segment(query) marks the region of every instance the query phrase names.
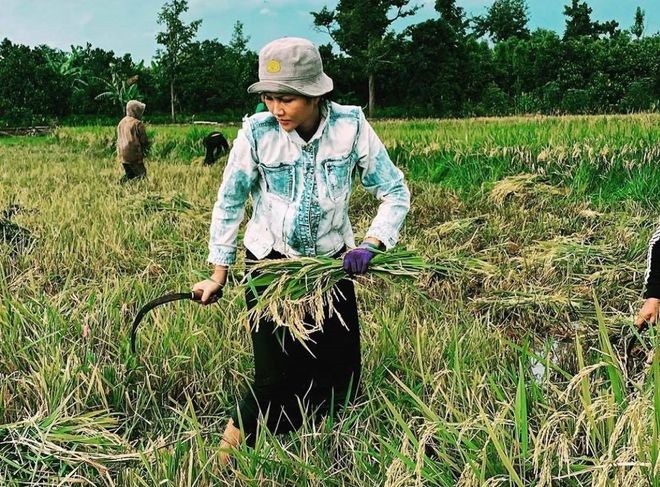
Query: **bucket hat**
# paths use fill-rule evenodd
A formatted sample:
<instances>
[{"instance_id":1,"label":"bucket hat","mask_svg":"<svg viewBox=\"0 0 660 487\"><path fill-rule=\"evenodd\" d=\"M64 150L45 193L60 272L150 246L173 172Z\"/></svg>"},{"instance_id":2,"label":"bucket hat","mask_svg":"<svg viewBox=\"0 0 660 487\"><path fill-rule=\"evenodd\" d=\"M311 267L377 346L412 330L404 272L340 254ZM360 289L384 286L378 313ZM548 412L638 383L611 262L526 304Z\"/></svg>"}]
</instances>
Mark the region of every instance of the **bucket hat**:
<instances>
[{"instance_id":1,"label":"bucket hat","mask_svg":"<svg viewBox=\"0 0 660 487\"><path fill-rule=\"evenodd\" d=\"M323 72L323 66L320 54L315 45L306 39L293 37L285 37L273 41L263 47L259 53L259 81L249 86L247 90L250 93L261 93L265 92L280 93L290 93L313 97L323 95L333 90L333 80Z\"/></svg>"}]
</instances>

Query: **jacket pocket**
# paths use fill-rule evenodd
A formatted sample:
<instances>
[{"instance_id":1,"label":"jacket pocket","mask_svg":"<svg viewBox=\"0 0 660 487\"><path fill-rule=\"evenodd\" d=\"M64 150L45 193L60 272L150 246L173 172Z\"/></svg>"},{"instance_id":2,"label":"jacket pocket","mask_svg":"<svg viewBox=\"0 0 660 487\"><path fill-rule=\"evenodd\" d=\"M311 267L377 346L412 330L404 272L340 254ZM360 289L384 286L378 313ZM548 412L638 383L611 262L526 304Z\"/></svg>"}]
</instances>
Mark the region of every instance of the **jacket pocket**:
<instances>
[{"instance_id":1,"label":"jacket pocket","mask_svg":"<svg viewBox=\"0 0 660 487\"><path fill-rule=\"evenodd\" d=\"M265 181L267 192L285 199L288 201L292 201L294 197L295 181L295 165L292 163L281 163L276 165L266 165L262 164L259 166Z\"/></svg>"},{"instance_id":2,"label":"jacket pocket","mask_svg":"<svg viewBox=\"0 0 660 487\"><path fill-rule=\"evenodd\" d=\"M328 194L331 198L335 200L343 198L348 192L350 188L351 177L352 173L352 163L350 159L329 159L322 162L324 178Z\"/></svg>"}]
</instances>

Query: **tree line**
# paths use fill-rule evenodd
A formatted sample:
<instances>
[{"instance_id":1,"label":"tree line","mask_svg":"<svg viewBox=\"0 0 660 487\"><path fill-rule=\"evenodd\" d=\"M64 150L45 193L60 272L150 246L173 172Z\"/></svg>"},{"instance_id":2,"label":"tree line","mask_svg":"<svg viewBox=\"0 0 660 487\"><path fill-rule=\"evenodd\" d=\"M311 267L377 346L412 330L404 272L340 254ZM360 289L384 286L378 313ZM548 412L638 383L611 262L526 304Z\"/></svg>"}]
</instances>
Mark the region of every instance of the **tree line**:
<instances>
[{"instance_id":1,"label":"tree line","mask_svg":"<svg viewBox=\"0 0 660 487\"><path fill-rule=\"evenodd\" d=\"M530 31L526 0L495 0L484 15L471 17L453 0L435 0L436 17L409 26L397 32L393 27L395 20L416 15L418 8L408 0L340 0L334 8L310 13L310 23L328 35L328 43L320 47L326 71L336 83L331 97L340 102L367 106L370 116L417 117L454 117L535 113L620 113L655 110L660 106L660 32L645 36L644 13L639 7L631 14L631 26L624 28L615 21L592 21L592 7L577 0L563 6L566 26L562 35L544 28ZM178 120L195 117L216 120L235 120L252 109L257 101L245 88L256 79L258 56L247 47L249 39L241 22L236 23L228 45L215 40L195 40L202 19L186 23L180 18L188 9L187 0L169 0L158 13L157 53L150 65L134 61L129 54L120 55L87 44L64 51L44 45L29 47L4 39L0 44L0 119L4 125L25 125L47 123L76 123L88 120L114 119L123 113L124 102L133 98L147 102L151 119Z\"/></svg>"}]
</instances>

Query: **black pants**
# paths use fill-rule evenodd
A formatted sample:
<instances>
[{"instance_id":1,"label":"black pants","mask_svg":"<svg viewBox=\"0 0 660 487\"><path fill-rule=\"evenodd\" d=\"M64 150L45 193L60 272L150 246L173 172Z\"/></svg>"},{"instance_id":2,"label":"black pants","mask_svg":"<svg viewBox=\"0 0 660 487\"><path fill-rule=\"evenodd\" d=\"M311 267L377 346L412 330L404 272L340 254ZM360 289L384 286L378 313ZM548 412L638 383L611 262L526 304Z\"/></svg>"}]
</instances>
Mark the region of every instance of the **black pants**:
<instances>
[{"instance_id":1,"label":"black pants","mask_svg":"<svg viewBox=\"0 0 660 487\"><path fill-rule=\"evenodd\" d=\"M263 418L268 429L274 433L284 433L299 428L305 416L317 416L334 412L344 404L354 398L357 392L361 373L360 340L356 298L352 281L345 279L336 284L333 302L347 326L341 323L337 315L329 316L327 308L322 330L314 333L306 344L312 352L314 357L283 327L276 328L271 319L259 320L257 332L254 323L250 323L255 365L254 383L246 391L232 417L236 425L241 424L249 445L253 442L259 417ZM249 309L256 305L256 297L249 289L246 293L246 302ZM267 258L285 258L280 254L274 251ZM246 259L256 260L254 256L247 250ZM306 317L306 321L312 322L312 317Z\"/></svg>"},{"instance_id":2,"label":"black pants","mask_svg":"<svg viewBox=\"0 0 660 487\"><path fill-rule=\"evenodd\" d=\"M123 183L133 179L141 179L146 177L146 168L144 163L122 163L125 173L120 180L121 183Z\"/></svg>"}]
</instances>

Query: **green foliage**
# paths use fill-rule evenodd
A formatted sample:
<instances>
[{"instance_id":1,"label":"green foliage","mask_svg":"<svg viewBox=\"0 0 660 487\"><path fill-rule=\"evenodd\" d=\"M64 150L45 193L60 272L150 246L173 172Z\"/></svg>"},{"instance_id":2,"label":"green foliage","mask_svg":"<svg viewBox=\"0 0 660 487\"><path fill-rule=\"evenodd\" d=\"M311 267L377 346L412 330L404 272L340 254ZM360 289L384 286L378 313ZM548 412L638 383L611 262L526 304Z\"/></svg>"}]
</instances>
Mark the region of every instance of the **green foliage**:
<instances>
[{"instance_id":1,"label":"green foliage","mask_svg":"<svg viewBox=\"0 0 660 487\"><path fill-rule=\"evenodd\" d=\"M242 23L236 22L230 44L226 46L215 40L207 40L200 42L191 42L187 49L187 56L182 63L179 77L180 91L180 109L187 113L197 113L203 109L206 113L237 111L239 116L244 114L249 106L253 105L254 95L247 94L246 87L253 81L257 68L257 56L245 47L249 39L244 36Z\"/></svg>"},{"instance_id":2,"label":"green foliage","mask_svg":"<svg viewBox=\"0 0 660 487\"><path fill-rule=\"evenodd\" d=\"M405 33L408 38L400 50L397 63L401 67L396 71L387 71L387 77L383 75L386 91L380 98L393 105L403 98L407 101L407 116L425 115L430 112L442 116L456 116L461 114L461 106L472 97L478 97L489 78L482 75L484 66L489 64L490 59L480 45L465 34L465 22L450 16L453 11L455 16L463 11L454 12L452 9L446 16L451 20L445 20L445 15L440 19L432 19L409 27ZM400 110L400 116L406 116L406 110Z\"/></svg>"},{"instance_id":3,"label":"green foliage","mask_svg":"<svg viewBox=\"0 0 660 487\"><path fill-rule=\"evenodd\" d=\"M621 101L621 107L625 110L631 112L635 112L651 110L655 109L654 104L658 101L653 97L654 83L651 78L642 78L638 80L632 81L628 87L624 96Z\"/></svg>"},{"instance_id":4,"label":"green foliage","mask_svg":"<svg viewBox=\"0 0 660 487\"><path fill-rule=\"evenodd\" d=\"M478 107L477 115L486 115L490 114L499 115L506 115L509 110L509 101L507 96L497 84L491 83L486 88L484 92L480 103Z\"/></svg>"},{"instance_id":5,"label":"green foliage","mask_svg":"<svg viewBox=\"0 0 660 487\"><path fill-rule=\"evenodd\" d=\"M83 80L84 72L81 64L82 50L80 47L72 46L70 53L66 54L55 52L51 54L46 53L46 57L49 65L54 72L66 80L70 84L74 91L78 91L88 84Z\"/></svg>"},{"instance_id":6,"label":"green foliage","mask_svg":"<svg viewBox=\"0 0 660 487\"><path fill-rule=\"evenodd\" d=\"M630 31L638 40L643 35L644 29L645 11L638 6L635 12L634 23L632 27L631 26Z\"/></svg>"},{"instance_id":7,"label":"green foliage","mask_svg":"<svg viewBox=\"0 0 660 487\"><path fill-rule=\"evenodd\" d=\"M475 17L473 21L475 25L475 32L480 36L488 34L490 38L497 42L513 38L518 38L523 39L529 37L529 31L527 24L529 20L527 12L528 8L525 0L495 0L488 10L487 14L482 17Z\"/></svg>"},{"instance_id":8,"label":"green foliage","mask_svg":"<svg viewBox=\"0 0 660 487\"><path fill-rule=\"evenodd\" d=\"M107 90L95 96L95 100L109 100L119 108L118 113L123 113L127 102L130 100L140 100L144 98L140 92L137 84L139 76L135 75L128 79L122 79L115 65L111 63L110 67L111 71L111 78L108 80L102 80Z\"/></svg>"},{"instance_id":9,"label":"green foliage","mask_svg":"<svg viewBox=\"0 0 660 487\"><path fill-rule=\"evenodd\" d=\"M164 49L157 49L156 59L161 65L169 84L172 122L175 122L175 101L176 97L175 84L180 73L182 63L187 55L187 50L203 20L195 20L187 24L182 21L181 15L188 10L188 0L171 0L171 2L166 2L159 13L157 23L165 26L165 31L157 33L156 40L159 44L163 45Z\"/></svg>"},{"instance_id":10,"label":"green foliage","mask_svg":"<svg viewBox=\"0 0 660 487\"><path fill-rule=\"evenodd\" d=\"M441 16L443 20L458 32L463 32L467 26L468 23L465 17L465 11L463 8L456 5L456 0L435 0L435 9Z\"/></svg>"},{"instance_id":11,"label":"green foliage","mask_svg":"<svg viewBox=\"0 0 660 487\"><path fill-rule=\"evenodd\" d=\"M594 26L591 19L592 8L585 2L579 4L579 0L572 0L571 6L565 5L563 14L567 17L566 22L566 26L564 34L565 39L583 36L589 36L594 34Z\"/></svg>"},{"instance_id":12,"label":"green foliage","mask_svg":"<svg viewBox=\"0 0 660 487\"><path fill-rule=\"evenodd\" d=\"M49 116L63 115L69 107L66 102L67 94L67 89L61 77L48 66L48 56L54 54L51 49L43 46L32 49L26 46L13 44L5 38L0 44L0 119L5 119L5 123L31 124L33 118L41 120Z\"/></svg>"},{"instance_id":13,"label":"green foliage","mask_svg":"<svg viewBox=\"0 0 660 487\"><path fill-rule=\"evenodd\" d=\"M595 22L591 21L592 8L588 6L587 2L579 3L579 0L572 0L571 6L565 4L563 13L567 17L564 35L564 39L576 38L586 36L597 37L602 34L607 34L611 37L615 36L619 31L617 21Z\"/></svg>"},{"instance_id":14,"label":"green foliage","mask_svg":"<svg viewBox=\"0 0 660 487\"><path fill-rule=\"evenodd\" d=\"M354 59L362 69L369 82L368 104L370 117L374 115L376 83L375 74L380 65L386 62L390 62L394 52L399 43L399 38L391 30L391 26L394 21L413 15L419 9L418 5L407 8L411 0L340 0L335 9L331 11L324 6L320 12L311 12L314 18L314 25L320 29L324 29L343 51ZM393 9L393 15L388 16Z\"/></svg>"}]
</instances>

